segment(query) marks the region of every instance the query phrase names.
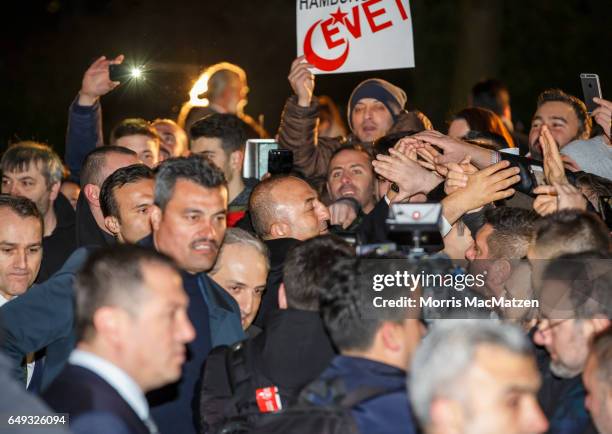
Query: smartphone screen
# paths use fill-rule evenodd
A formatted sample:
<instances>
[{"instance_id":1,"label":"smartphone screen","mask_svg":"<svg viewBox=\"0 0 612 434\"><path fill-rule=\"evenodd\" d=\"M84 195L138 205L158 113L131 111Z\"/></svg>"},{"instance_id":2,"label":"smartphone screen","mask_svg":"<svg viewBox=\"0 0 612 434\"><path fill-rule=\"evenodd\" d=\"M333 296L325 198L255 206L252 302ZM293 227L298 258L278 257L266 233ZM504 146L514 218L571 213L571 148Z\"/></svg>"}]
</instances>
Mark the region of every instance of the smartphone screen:
<instances>
[{"instance_id":1,"label":"smartphone screen","mask_svg":"<svg viewBox=\"0 0 612 434\"><path fill-rule=\"evenodd\" d=\"M279 149L269 150L268 163L268 171L271 175L284 174L288 174L292 171L293 167L293 153L291 150Z\"/></svg>"},{"instance_id":2,"label":"smartphone screen","mask_svg":"<svg viewBox=\"0 0 612 434\"><path fill-rule=\"evenodd\" d=\"M586 105L588 113L590 114L599 106L593 102L593 98L596 97L601 98L602 96L599 79L599 76L596 74L582 73L580 76L583 92L585 105Z\"/></svg>"}]
</instances>

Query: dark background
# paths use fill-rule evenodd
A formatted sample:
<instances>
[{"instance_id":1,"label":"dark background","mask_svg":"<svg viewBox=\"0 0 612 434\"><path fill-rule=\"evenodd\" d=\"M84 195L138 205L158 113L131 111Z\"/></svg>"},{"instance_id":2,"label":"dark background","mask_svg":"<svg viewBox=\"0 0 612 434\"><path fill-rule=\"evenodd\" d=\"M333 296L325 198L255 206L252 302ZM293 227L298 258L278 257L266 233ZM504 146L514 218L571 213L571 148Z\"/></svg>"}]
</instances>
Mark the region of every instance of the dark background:
<instances>
[{"instance_id":1,"label":"dark background","mask_svg":"<svg viewBox=\"0 0 612 434\"><path fill-rule=\"evenodd\" d=\"M144 84L120 88L103 98L105 139L114 124L124 117L175 117L193 82L203 67L224 60L239 64L246 70L251 91L246 112L255 117L263 113L267 130L275 134L284 100L291 92L286 76L296 52L295 0L174 0L23 0L3 3L0 31L0 78L2 85L0 104L0 151L15 140L34 139L47 142L63 153L68 107L79 89L82 75L89 63L100 55L113 56L124 52L128 61L146 62L153 69ZM528 126L538 92L549 87L558 87L581 97L579 72L599 73L604 97L612 98L611 44L612 38L612 0L505 1L499 0L411 0L416 64L416 69L318 76L315 93L331 95L341 106L342 113L351 90L360 80L374 76L384 78L404 88L408 95L410 108L419 108L431 118L436 128L444 131L450 114L466 105L467 92L476 80L493 75L506 82L511 92L514 118Z\"/></svg>"}]
</instances>

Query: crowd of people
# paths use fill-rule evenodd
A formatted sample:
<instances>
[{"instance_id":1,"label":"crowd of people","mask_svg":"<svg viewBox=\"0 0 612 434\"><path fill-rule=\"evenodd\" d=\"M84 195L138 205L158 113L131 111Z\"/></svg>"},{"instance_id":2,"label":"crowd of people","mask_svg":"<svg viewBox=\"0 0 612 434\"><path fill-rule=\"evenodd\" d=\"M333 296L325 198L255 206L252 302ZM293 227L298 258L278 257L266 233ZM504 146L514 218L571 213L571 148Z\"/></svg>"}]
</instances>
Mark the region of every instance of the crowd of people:
<instances>
[{"instance_id":1,"label":"crowd of people","mask_svg":"<svg viewBox=\"0 0 612 434\"><path fill-rule=\"evenodd\" d=\"M315 76L302 56L291 64L288 79L293 93L286 102L275 138L280 148L293 151L293 172L266 176L262 180L243 177L246 140L268 134L243 111L248 90L243 69L225 62L208 69L207 107L185 106L178 120L125 119L113 128L107 141L102 135L102 99L120 84L110 80L109 65L122 63L121 57L98 59L84 72L81 88L69 108L64 159L49 144L27 141L11 144L0 159L0 417L0 433L40 432L101 434L326 433L493 433L612 434L612 262L610 257L612 218L612 101L595 98L598 108L589 114L583 101L558 89L546 89L536 98L529 132L514 128L509 91L500 80L484 80L474 85L466 107L453 115L447 125L434 126L423 112L407 110L408 96L401 88L376 77L357 84L347 101L348 135L333 101L315 96ZM394 294L407 302L372 312L366 269L393 276L398 266L409 275L482 276L481 284L444 289L426 283L394 288ZM425 210L441 210L434 223L441 245L424 252L412 243L421 236L397 238L387 221L406 203L416 224ZM461 309L453 300L470 296L483 303L486 309ZM445 309L426 309L419 303L432 295L447 303Z\"/></svg>"}]
</instances>

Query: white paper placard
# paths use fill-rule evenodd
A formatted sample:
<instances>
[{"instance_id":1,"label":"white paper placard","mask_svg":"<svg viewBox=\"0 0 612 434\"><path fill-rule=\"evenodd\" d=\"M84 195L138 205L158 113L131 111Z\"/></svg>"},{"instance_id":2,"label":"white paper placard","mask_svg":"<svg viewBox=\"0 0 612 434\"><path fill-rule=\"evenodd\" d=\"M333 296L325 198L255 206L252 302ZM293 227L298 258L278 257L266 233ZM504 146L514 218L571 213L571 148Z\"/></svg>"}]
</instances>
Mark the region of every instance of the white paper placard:
<instances>
[{"instance_id":1,"label":"white paper placard","mask_svg":"<svg viewBox=\"0 0 612 434\"><path fill-rule=\"evenodd\" d=\"M297 56L305 54L307 60L316 67L314 73L336 73L415 67L412 28L409 0L297 0Z\"/></svg>"}]
</instances>

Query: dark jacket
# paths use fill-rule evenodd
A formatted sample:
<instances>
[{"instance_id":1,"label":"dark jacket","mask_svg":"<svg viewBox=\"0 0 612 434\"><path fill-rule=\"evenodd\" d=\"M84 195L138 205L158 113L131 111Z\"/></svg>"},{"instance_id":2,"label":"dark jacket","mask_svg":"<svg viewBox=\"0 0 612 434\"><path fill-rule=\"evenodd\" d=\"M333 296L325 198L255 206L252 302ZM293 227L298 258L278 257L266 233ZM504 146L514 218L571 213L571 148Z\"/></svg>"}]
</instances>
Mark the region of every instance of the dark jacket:
<instances>
[{"instance_id":1,"label":"dark jacket","mask_svg":"<svg viewBox=\"0 0 612 434\"><path fill-rule=\"evenodd\" d=\"M367 359L355 357L338 356L333 359L331 364L322 374L319 379L307 387L303 393L304 397L316 405L327 405L332 403L328 400L322 399L317 395L309 393L309 389L319 389L316 382L322 382L340 378L346 394L361 387L379 387L388 388L389 393L371 399L353 408L352 412L360 432L364 434L404 434L417 432L416 425L411 412L406 390L406 372L400 369L382 363Z\"/></svg>"},{"instance_id":2,"label":"dark jacket","mask_svg":"<svg viewBox=\"0 0 612 434\"><path fill-rule=\"evenodd\" d=\"M149 434L149 429L130 406L112 386L94 372L79 366L67 364L60 374L43 394L43 399L58 413L68 413L70 417L70 428L76 434L104 434L108 433L123 434Z\"/></svg>"},{"instance_id":3,"label":"dark jacket","mask_svg":"<svg viewBox=\"0 0 612 434\"><path fill-rule=\"evenodd\" d=\"M546 417L549 421L549 428L548 433L553 434L596 434L597 431L585 406L586 391L582 381L581 375L569 379L559 378L553 375L549 368L550 359L548 355L544 360L539 361L540 369L542 369L542 385L538 393L538 400Z\"/></svg>"},{"instance_id":4,"label":"dark jacket","mask_svg":"<svg viewBox=\"0 0 612 434\"><path fill-rule=\"evenodd\" d=\"M278 388L282 404L282 408L286 408L296 400L299 393L304 386L318 377L335 355L335 353L318 312L288 309L271 312L266 321L266 329L255 337L245 342L245 352L253 384L251 401L255 401L255 389L273 386ZM234 414L231 399L233 393L226 365L227 347L219 347L210 354L205 367L201 395L201 419L203 432L213 432L225 418Z\"/></svg>"},{"instance_id":5,"label":"dark jacket","mask_svg":"<svg viewBox=\"0 0 612 434\"><path fill-rule=\"evenodd\" d=\"M278 140L281 148L293 151L294 161L294 167L302 173L307 178L326 177L328 165L332 155L337 149L345 145L359 142L353 135L346 138L340 137L334 138L318 137L316 133L318 114L318 101L316 97L312 99L310 107L300 107L297 102L297 97L294 95L288 98L282 113L278 133ZM426 127L416 113L404 111L398 115L398 119L388 133L404 131L421 131Z\"/></svg>"},{"instance_id":6,"label":"dark jacket","mask_svg":"<svg viewBox=\"0 0 612 434\"><path fill-rule=\"evenodd\" d=\"M12 415L26 415L53 416L55 413L44 404L41 400L25 390L22 384L16 381L9 375L12 368L11 363L3 354L0 354L0 413L5 417ZM42 434L69 434L68 423L64 425L49 425L45 427L38 426L35 430L32 429L32 425L25 425L15 424L8 428L6 424L8 420L3 420L4 429L3 433L10 434L32 434L33 431Z\"/></svg>"},{"instance_id":7,"label":"dark jacket","mask_svg":"<svg viewBox=\"0 0 612 434\"><path fill-rule=\"evenodd\" d=\"M258 327L265 328L265 322L266 316L269 312L278 310L278 288L282 282L283 274L283 268L286 256L289 250L300 243L299 240L291 238L281 238L283 239L266 240L264 241L269 251L270 267L267 279L265 291L261 301L260 308L254 322Z\"/></svg>"},{"instance_id":8,"label":"dark jacket","mask_svg":"<svg viewBox=\"0 0 612 434\"><path fill-rule=\"evenodd\" d=\"M194 275L182 272L183 286L189 299L188 316L196 332L195 340L187 344L188 359L183 366L181 379L177 383L171 384L149 393L147 397L151 406L151 413L161 434L196 434L196 426L198 422L199 383L203 365L211 349L220 345L231 345L246 338L241 325L239 307L233 298L205 273ZM153 240L151 235L138 243L143 246L153 248Z\"/></svg>"},{"instance_id":9,"label":"dark jacket","mask_svg":"<svg viewBox=\"0 0 612 434\"><path fill-rule=\"evenodd\" d=\"M83 191L82 190L77 201L76 214L76 241L78 247L93 246L104 247L114 245L116 242L115 238L101 229L98 225L92 213Z\"/></svg>"},{"instance_id":10,"label":"dark jacket","mask_svg":"<svg viewBox=\"0 0 612 434\"><path fill-rule=\"evenodd\" d=\"M26 293L0 307L0 319L4 334L1 348L11 361L11 375L26 384L20 365L26 355L46 348L46 356L42 380L43 391L62 369L76 343L73 327L74 317L74 293L73 284L75 275L84 263L91 252L90 248L80 248L72 254L61 269L45 282L33 285Z\"/></svg>"},{"instance_id":11,"label":"dark jacket","mask_svg":"<svg viewBox=\"0 0 612 434\"><path fill-rule=\"evenodd\" d=\"M78 94L69 107L65 151L65 162L71 172L69 180L79 184L80 180L80 171L86 156L90 152L95 148L103 145L102 128L102 113L99 101L92 106L82 106L78 105Z\"/></svg>"},{"instance_id":12,"label":"dark jacket","mask_svg":"<svg viewBox=\"0 0 612 434\"><path fill-rule=\"evenodd\" d=\"M35 283L43 282L60 269L68 258L77 248L76 242L75 223L75 212L66 197L60 193L54 203L54 210L56 215L57 223L56 227L52 234L43 238L43 256L40 269Z\"/></svg>"}]
</instances>

